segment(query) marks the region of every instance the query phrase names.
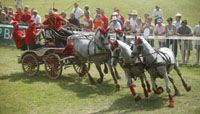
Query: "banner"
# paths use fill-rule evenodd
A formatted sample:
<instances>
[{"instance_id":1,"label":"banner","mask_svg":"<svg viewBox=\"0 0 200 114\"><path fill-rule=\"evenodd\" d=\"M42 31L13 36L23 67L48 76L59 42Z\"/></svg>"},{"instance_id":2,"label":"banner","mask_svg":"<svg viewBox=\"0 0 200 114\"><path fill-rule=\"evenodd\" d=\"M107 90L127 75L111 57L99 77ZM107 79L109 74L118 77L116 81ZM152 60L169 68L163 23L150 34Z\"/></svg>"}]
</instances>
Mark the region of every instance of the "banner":
<instances>
[{"instance_id":1,"label":"banner","mask_svg":"<svg viewBox=\"0 0 200 114\"><path fill-rule=\"evenodd\" d=\"M13 25L7 24L0 24L0 44L7 45L15 45L14 41L12 39L12 35ZM18 26L23 30L25 31L27 27L28 26L22 25Z\"/></svg>"}]
</instances>

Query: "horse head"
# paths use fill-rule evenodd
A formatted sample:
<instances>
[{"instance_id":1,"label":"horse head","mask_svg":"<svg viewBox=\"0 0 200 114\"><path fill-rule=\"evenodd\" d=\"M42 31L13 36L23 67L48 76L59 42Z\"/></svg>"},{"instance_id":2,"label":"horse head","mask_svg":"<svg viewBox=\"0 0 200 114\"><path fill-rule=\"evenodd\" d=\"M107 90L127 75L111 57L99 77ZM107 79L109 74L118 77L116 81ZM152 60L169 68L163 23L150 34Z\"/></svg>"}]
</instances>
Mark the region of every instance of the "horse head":
<instances>
[{"instance_id":1,"label":"horse head","mask_svg":"<svg viewBox=\"0 0 200 114\"><path fill-rule=\"evenodd\" d=\"M132 54L132 58L138 57L142 52L144 47L143 46L143 41L144 39L140 37L135 36L134 42L131 46Z\"/></svg>"},{"instance_id":2,"label":"horse head","mask_svg":"<svg viewBox=\"0 0 200 114\"><path fill-rule=\"evenodd\" d=\"M124 42L126 38L125 35L122 30L116 29L115 28L116 38L118 40L120 40Z\"/></svg>"},{"instance_id":3,"label":"horse head","mask_svg":"<svg viewBox=\"0 0 200 114\"><path fill-rule=\"evenodd\" d=\"M109 49L108 45L109 47L109 40L108 29L100 28L96 30L95 36L95 40L98 45L102 48L104 48Z\"/></svg>"}]
</instances>

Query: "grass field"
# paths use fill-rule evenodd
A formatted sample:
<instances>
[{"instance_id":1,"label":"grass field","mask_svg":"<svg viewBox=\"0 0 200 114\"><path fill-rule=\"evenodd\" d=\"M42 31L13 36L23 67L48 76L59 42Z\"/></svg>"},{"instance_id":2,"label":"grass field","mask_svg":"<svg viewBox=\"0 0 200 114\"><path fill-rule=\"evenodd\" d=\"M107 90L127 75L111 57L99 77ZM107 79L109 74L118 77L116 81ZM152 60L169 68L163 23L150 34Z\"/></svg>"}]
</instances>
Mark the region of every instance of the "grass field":
<instances>
[{"instance_id":1,"label":"grass field","mask_svg":"<svg viewBox=\"0 0 200 114\"><path fill-rule=\"evenodd\" d=\"M90 85L87 77L79 77L71 67L64 70L62 77L56 80L51 80L45 75L44 66L40 66L41 71L36 77L29 77L24 74L22 70L21 65L17 63L17 56L22 53L14 47L2 46L0 44L0 114L101 114L105 113L116 114L186 114L200 114L200 67L181 66L181 70L184 76L192 86L192 91L188 93L184 90L180 80L174 71L171 73L175 81L181 92L181 96L174 98L175 102L175 108L171 109L167 107L168 103L168 97L165 91L161 96L154 95L152 92L149 98L144 98L143 91L142 92L140 81L136 82L138 94L143 98L139 103L135 103L126 85L126 80L120 67L117 68L122 78L119 82L122 87L120 91L116 93L111 74L106 74L104 84ZM159 4L163 10L165 18L168 16L174 16L177 11L181 12L184 18L187 18L193 27L199 21L200 11L199 3L200 5L200 0L126 0L101 0L101 2L96 0L80 0L80 6L82 7L87 3L90 7L93 15L95 7L100 7L105 9L109 16L115 6L119 7L124 15L125 15L133 9L137 9L139 14L142 16L145 12L151 13L155 5ZM40 11L42 16L52 5L54 1L55 1L55 6L62 10L71 11L70 5L76 0L25 0L23 1L32 7L34 7ZM14 5L14 0L1 0L3 5L12 6ZM96 80L98 77L97 71L92 65L91 73ZM164 87L164 81L159 79L157 80L158 84ZM194 55L192 55L192 60L195 61Z\"/></svg>"}]
</instances>

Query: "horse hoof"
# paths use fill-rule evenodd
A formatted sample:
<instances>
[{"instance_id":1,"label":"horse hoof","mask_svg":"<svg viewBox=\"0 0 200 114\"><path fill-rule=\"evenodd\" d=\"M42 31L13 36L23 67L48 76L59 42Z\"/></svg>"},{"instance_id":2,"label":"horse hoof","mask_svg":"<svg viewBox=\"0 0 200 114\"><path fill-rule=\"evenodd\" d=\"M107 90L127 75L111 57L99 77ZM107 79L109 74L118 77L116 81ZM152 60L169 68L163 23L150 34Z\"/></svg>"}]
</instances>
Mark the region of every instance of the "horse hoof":
<instances>
[{"instance_id":1,"label":"horse hoof","mask_svg":"<svg viewBox=\"0 0 200 114\"><path fill-rule=\"evenodd\" d=\"M104 68L104 73L107 74L108 74L108 70L105 70Z\"/></svg>"},{"instance_id":2,"label":"horse hoof","mask_svg":"<svg viewBox=\"0 0 200 114\"><path fill-rule=\"evenodd\" d=\"M103 81L103 80L99 78L97 81L100 85Z\"/></svg>"},{"instance_id":3,"label":"horse hoof","mask_svg":"<svg viewBox=\"0 0 200 114\"><path fill-rule=\"evenodd\" d=\"M175 91L174 97L175 96L180 96L180 92L179 91Z\"/></svg>"},{"instance_id":4,"label":"horse hoof","mask_svg":"<svg viewBox=\"0 0 200 114\"><path fill-rule=\"evenodd\" d=\"M191 91L191 86L187 86L186 89L187 92Z\"/></svg>"},{"instance_id":5,"label":"horse hoof","mask_svg":"<svg viewBox=\"0 0 200 114\"><path fill-rule=\"evenodd\" d=\"M141 97L140 96L136 96L135 98L135 102L137 102L141 100Z\"/></svg>"},{"instance_id":6,"label":"horse hoof","mask_svg":"<svg viewBox=\"0 0 200 114\"><path fill-rule=\"evenodd\" d=\"M116 84L115 88L116 86L116 91L119 91L120 90L120 86L121 85L117 84Z\"/></svg>"},{"instance_id":7,"label":"horse hoof","mask_svg":"<svg viewBox=\"0 0 200 114\"><path fill-rule=\"evenodd\" d=\"M148 92L146 92L144 93L145 97L148 97Z\"/></svg>"},{"instance_id":8,"label":"horse hoof","mask_svg":"<svg viewBox=\"0 0 200 114\"><path fill-rule=\"evenodd\" d=\"M170 102L168 106L168 107L173 108L174 108L174 103L172 102Z\"/></svg>"},{"instance_id":9,"label":"horse hoof","mask_svg":"<svg viewBox=\"0 0 200 114\"><path fill-rule=\"evenodd\" d=\"M157 88L157 90L160 94L164 92L164 90L161 86Z\"/></svg>"},{"instance_id":10,"label":"horse hoof","mask_svg":"<svg viewBox=\"0 0 200 114\"><path fill-rule=\"evenodd\" d=\"M146 90L150 93L151 91L151 89Z\"/></svg>"}]
</instances>

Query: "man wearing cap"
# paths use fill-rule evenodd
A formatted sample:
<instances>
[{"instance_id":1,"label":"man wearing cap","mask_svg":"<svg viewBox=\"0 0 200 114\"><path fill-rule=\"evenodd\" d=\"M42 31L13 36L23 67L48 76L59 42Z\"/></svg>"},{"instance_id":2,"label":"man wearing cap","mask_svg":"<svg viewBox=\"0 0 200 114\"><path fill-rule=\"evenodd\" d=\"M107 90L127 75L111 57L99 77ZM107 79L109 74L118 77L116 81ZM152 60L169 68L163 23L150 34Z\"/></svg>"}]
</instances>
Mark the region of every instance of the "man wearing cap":
<instances>
[{"instance_id":1,"label":"man wearing cap","mask_svg":"<svg viewBox=\"0 0 200 114\"><path fill-rule=\"evenodd\" d=\"M32 50L35 49L42 47L41 45L36 43L37 39L37 38L42 31L42 30L37 31L37 27L38 28L35 23L35 20L34 19L30 19L28 23L29 26L28 27L26 31L26 36L25 41L28 47L28 49Z\"/></svg>"},{"instance_id":2,"label":"man wearing cap","mask_svg":"<svg viewBox=\"0 0 200 114\"><path fill-rule=\"evenodd\" d=\"M155 26L157 23L158 18L159 19L163 19L163 15L162 8L161 10L159 6L155 6L155 9L154 9L152 14L155 20Z\"/></svg>"},{"instance_id":3,"label":"man wearing cap","mask_svg":"<svg viewBox=\"0 0 200 114\"><path fill-rule=\"evenodd\" d=\"M173 23L175 26L177 31L181 26L181 21L182 23L181 16L183 16L179 13L178 12L175 16L175 21Z\"/></svg>"},{"instance_id":4,"label":"man wearing cap","mask_svg":"<svg viewBox=\"0 0 200 114\"><path fill-rule=\"evenodd\" d=\"M42 16L38 15L38 11L34 9L33 12L32 18L35 19L35 24L37 25L41 24L41 17Z\"/></svg>"},{"instance_id":5,"label":"man wearing cap","mask_svg":"<svg viewBox=\"0 0 200 114\"><path fill-rule=\"evenodd\" d=\"M26 50L27 48L26 44L25 43L25 34L22 29L19 28L19 24L18 21L12 21L11 23L13 26L13 32L12 33L13 39L15 42L17 49Z\"/></svg>"},{"instance_id":6,"label":"man wearing cap","mask_svg":"<svg viewBox=\"0 0 200 114\"><path fill-rule=\"evenodd\" d=\"M115 32L117 29L117 31L121 31L122 29L122 28L121 24L117 21L117 17L113 17L111 22L109 26L108 27L109 31L111 32Z\"/></svg>"},{"instance_id":7,"label":"man wearing cap","mask_svg":"<svg viewBox=\"0 0 200 114\"><path fill-rule=\"evenodd\" d=\"M164 23L163 25L162 19L158 19L157 21L157 25L156 23L154 34L157 36L164 36L166 32L166 28ZM167 45L166 44L166 40L164 39L158 39L159 43L159 47L166 47Z\"/></svg>"},{"instance_id":8,"label":"man wearing cap","mask_svg":"<svg viewBox=\"0 0 200 114\"><path fill-rule=\"evenodd\" d=\"M184 65L185 61L187 63L189 62L190 52L192 49L192 41L190 40L181 40L180 45L181 52L182 58L182 62ZM181 26L177 31L177 35L182 36L191 36L193 35L192 32L191 26L190 28L187 24L187 20L183 20L181 24ZM185 54L186 56L186 61L185 58Z\"/></svg>"},{"instance_id":9,"label":"man wearing cap","mask_svg":"<svg viewBox=\"0 0 200 114\"><path fill-rule=\"evenodd\" d=\"M137 27L139 26L138 21L138 17L137 16L138 14L136 10L132 10L132 11L133 12L129 13L130 19L130 23L132 27L132 33L137 33Z\"/></svg>"}]
</instances>

